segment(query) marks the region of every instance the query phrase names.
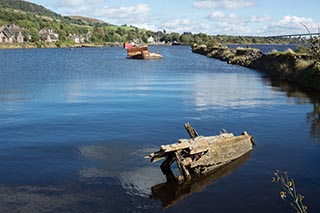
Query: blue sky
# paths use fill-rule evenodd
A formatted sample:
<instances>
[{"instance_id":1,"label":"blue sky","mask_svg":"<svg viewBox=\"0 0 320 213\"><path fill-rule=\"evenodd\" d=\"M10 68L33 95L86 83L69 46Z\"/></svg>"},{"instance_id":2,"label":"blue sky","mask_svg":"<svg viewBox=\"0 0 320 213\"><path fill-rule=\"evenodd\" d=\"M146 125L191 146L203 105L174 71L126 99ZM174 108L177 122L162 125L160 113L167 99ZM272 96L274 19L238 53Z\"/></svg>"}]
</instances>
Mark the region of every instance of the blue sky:
<instances>
[{"instance_id":1,"label":"blue sky","mask_svg":"<svg viewBox=\"0 0 320 213\"><path fill-rule=\"evenodd\" d=\"M313 32L317 32L320 27L320 4L319 0L151 0L69 0L30 0L28 1L42 5L62 15L80 15L99 19L112 24L120 25L127 24L156 31L164 28L168 32L188 32L197 33L201 32L213 35L219 34L236 35L276 35L298 33L305 33L307 32L301 23L305 24Z\"/></svg>"}]
</instances>

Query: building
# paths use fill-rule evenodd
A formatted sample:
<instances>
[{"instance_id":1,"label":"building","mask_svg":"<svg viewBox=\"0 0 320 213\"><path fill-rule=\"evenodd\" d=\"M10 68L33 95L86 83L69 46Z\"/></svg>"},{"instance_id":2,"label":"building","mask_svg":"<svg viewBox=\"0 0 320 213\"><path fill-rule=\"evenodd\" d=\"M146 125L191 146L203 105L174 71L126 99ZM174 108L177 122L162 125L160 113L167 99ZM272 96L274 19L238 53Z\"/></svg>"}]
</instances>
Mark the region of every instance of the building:
<instances>
[{"instance_id":1,"label":"building","mask_svg":"<svg viewBox=\"0 0 320 213\"><path fill-rule=\"evenodd\" d=\"M81 36L77 35L70 35L69 34L68 39L77 44L85 43L84 42L84 38L80 35Z\"/></svg>"},{"instance_id":2,"label":"building","mask_svg":"<svg viewBox=\"0 0 320 213\"><path fill-rule=\"evenodd\" d=\"M151 35L147 40L148 43L155 43L155 40Z\"/></svg>"},{"instance_id":3,"label":"building","mask_svg":"<svg viewBox=\"0 0 320 213\"><path fill-rule=\"evenodd\" d=\"M12 24L10 25L5 25L0 27L0 43L22 43L24 42L24 38L23 33L24 29L20 28L18 25Z\"/></svg>"},{"instance_id":4,"label":"building","mask_svg":"<svg viewBox=\"0 0 320 213\"><path fill-rule=\"evenodd\" d=\"M54 43L59 40L59 34L54 31L51 29L41 29L39 32L39 36L41 41L47 42L50 43Z\"/></svg>"}]
</instances>

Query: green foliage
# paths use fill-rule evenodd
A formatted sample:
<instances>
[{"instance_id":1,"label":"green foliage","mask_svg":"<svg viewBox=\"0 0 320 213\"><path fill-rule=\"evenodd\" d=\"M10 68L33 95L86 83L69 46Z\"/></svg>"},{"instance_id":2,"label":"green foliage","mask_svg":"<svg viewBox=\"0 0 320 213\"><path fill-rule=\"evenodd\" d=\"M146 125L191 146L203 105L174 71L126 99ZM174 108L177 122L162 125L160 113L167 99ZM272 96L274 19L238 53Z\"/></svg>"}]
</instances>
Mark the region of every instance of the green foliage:
<instances>
[{"instance_id":1,"label":"green foliage","mask_svg":"<svg viewBox=\"0 0 320 213\"><path fill-rule=\"evenodd\" d=\"M40 16L45 16L53 18L62 18L62 16L47 9L42 6L36 4L21 0L1 0L0 3L0 8L9 8L15 10L19 10L24 12L36 14Z\"/></svg>"},{"instance_id":2,"label":"green foliage","mask_svg":"<svg viewBox=\"0 0 320 213\"><path fill-rule=\"evenodd\" d=\"M187 44L191 44L194 43L194 35L192 33L188 32L184 32L180 37L180 38L179 40L183 43Z\"/></svg>"},{"instance_id":3,"label":"green foliage","mask_svg":"<svg viewBox=\"0 0 320 213\"><path fill-rule=\"evenodd\" d=\"M311 46L310 51L313 56L319 61L320 61L320 38L318 37L313 37L311 40Z\"/></svg>"},{"instance_id":4,"label":"green foliage","mask_svg":"<svg viewBox=\"0 0 320 213\"><path fill-rule=\"evenodd\" d=\"M320 62L317 62L314 67L315 72L320 73Z\"/></svg>"}]
</instances>

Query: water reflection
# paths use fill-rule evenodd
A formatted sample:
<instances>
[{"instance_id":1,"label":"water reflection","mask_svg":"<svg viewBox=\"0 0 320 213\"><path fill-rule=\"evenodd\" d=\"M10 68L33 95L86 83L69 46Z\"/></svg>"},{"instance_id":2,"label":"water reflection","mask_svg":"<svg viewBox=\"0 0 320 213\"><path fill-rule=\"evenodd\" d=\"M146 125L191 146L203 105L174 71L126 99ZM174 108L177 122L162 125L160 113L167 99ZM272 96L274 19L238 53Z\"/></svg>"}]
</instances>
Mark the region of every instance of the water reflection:
<instances>
[{"instance_id":1,"label":"water reflection","mask_svg":"<svg viewBox=\"0 0 320 213\"><path fill-rule=\"evenodd\" d=\"M320 106L319 102L317 103L313 103L313 111L307 113L307 119L310 124L311 122L310 135L311 137L315 143L319 143L320 139Z\"/></svg>"},{"instance_id":2,"label":"water reflection","mask_svg":"<svg viewBox=\"0 0 320 213\"><path fill-rule=\"evenodd\" d=\"M95 163L94 166L81 169L78 174L81 182L87 184L101 184L107 182L119 185L128 195L133 197L150 198L161 201L162 206L166 208L175 204L181 200L195 192L201 192L207 187L213 184L219 179L231 173L237 168L247 161L250 157L250 153L232 162L220 169L209 175L192 180L181 185L174 182L165 182L166 178L161 172L159 165L154 165L150 166L150 161L145 161L141 162L140 158L141 158L156 148L137 148L136 150L128 145L110 144L105 144L87 145L79 149L81 157L89 158L93 160L98 160L102 163ZM110 181L111 177L114 181ZM139 162L138 164L134 162Z\"/></svg>"},{"instance_id":3,"label":"water reflection","mask_svg":"<svg viewBox=\"0 0 320 213\"><path fill-rule=\"evenodd\" d=\"M203 191L207 187L215 183L219 179L230 174L237 168L246 162L250 157L250 153L249 153L234 161L219 169L213 173L199 178L193 179L189 182L184 183L180 185L175 182L168 182L155 185L151 189L152 193L151 198L153 199L160 200L164 208L167 208L177 203L193 193Z\"/></svg>"},{"instance_id":4,"label":"water reflection","mask_svg":"<svg viewBox=\"0 0 320 213\"><path fill-rule=\"evenodd\" d=\"M150 190L154 185L160 182L164 181L164 177L160 170L160 168L150 167L143 167L145 168L140 168L136 170L129 171L121 173L119 178L122 186L126 190L128 194L133 195L145 197L149 197L151 191Z\"/></svg>"},{"instance_id":5,"label":"water reflection","mask_svg":"<svg viewBox=\"0 0 320 213\"><path fill-rule=\"evenodd\" d=\"M259 89L260 87L256 85L252 84L248 84L247 82L255 82L260 76L247 75L243 74L242 78L236 75L231 75L227 73L219 74L216 73L212 75L200 76L195 76L194 89L194 99L197 112L198 111L203 111L213 109L220 109L228 107L231 108L250 108L255 106L268 105L275 105L276 103L272 97L270 93L266 93L263 88Z\"/></svg>"},{"instance_id":6,"label":"water reflection","mask_svg":"<svg viewBox=\"0 0 320 213\"><path fill-rule=\"evenodd\" d=\"M64 189L52 186L41 187L39 186L27 186L11 186L13 187L5 186L0 186L0 212L53 212L57 211L60 212L70 212L70 206L74 206L78 204L77 203L85 201L91 201L95 198L89 196L85 198L83 193L75 192L67 193Z\"/></svg>"},{"instance_id":7,"label":"water reflection","mask_svg":"<svg viewBox=\"0 0 320 213\"><path fill-rule=\"evenodd\" d=\"M111 144L107 144L89 145L79 148L82 157L89 158L101 161L101 163L92 167L89 167L81 169L78 174L81 181L88 184L96 183L100 183L104 181L104 179L111 178L115 180L125 190L127 194L142 197L148 197L150 194L150 188L156 184L164 181L165 179L157 165L151 166L149 161L141 161L145 155L155 150L155 148L145 148L134 150L134 148L124 144Z\"/></svg>"},{"instance_id":8,"label":"water reflection","mask_svg":"<svg viewBox=\"0 0 320 213\"><path fill-rule=\"evenodd\" d=\"M307 122L310 124L310 128L309 132L310 138L314 143L319 143L320 141L320 96L318 92L304 90L286 82L276 81L278 80L271 79L271 85L273 90L282 91L282 92L286 92L287 96L287 97L294 98L293 101L294 99L295 104L306 104L311 103L313 107L312 106L312 111L308 112L307 111L306 118Z\"/></svg>"}]
</instances>

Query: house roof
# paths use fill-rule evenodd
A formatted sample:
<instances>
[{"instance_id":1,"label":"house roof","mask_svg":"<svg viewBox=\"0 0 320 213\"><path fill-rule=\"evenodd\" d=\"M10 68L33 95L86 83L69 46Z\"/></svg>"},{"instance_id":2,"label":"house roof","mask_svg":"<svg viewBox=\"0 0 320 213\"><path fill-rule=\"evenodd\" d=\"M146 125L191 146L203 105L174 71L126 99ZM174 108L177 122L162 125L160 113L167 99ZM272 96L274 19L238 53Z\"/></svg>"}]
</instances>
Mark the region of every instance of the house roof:
<instances>
[{"instance_id":1,"label":"house roof","mask_svg":"<svg viewBox=\"0 0 320 213\"><path fill-rule=\"evenodd\" d=\"M19 27L18 25L12 24L10 25L5 25L0 27L0 30L5 36L10 37L14 35L16 35L24 31L24 29Z\"/></svg>"}]
</instances>

